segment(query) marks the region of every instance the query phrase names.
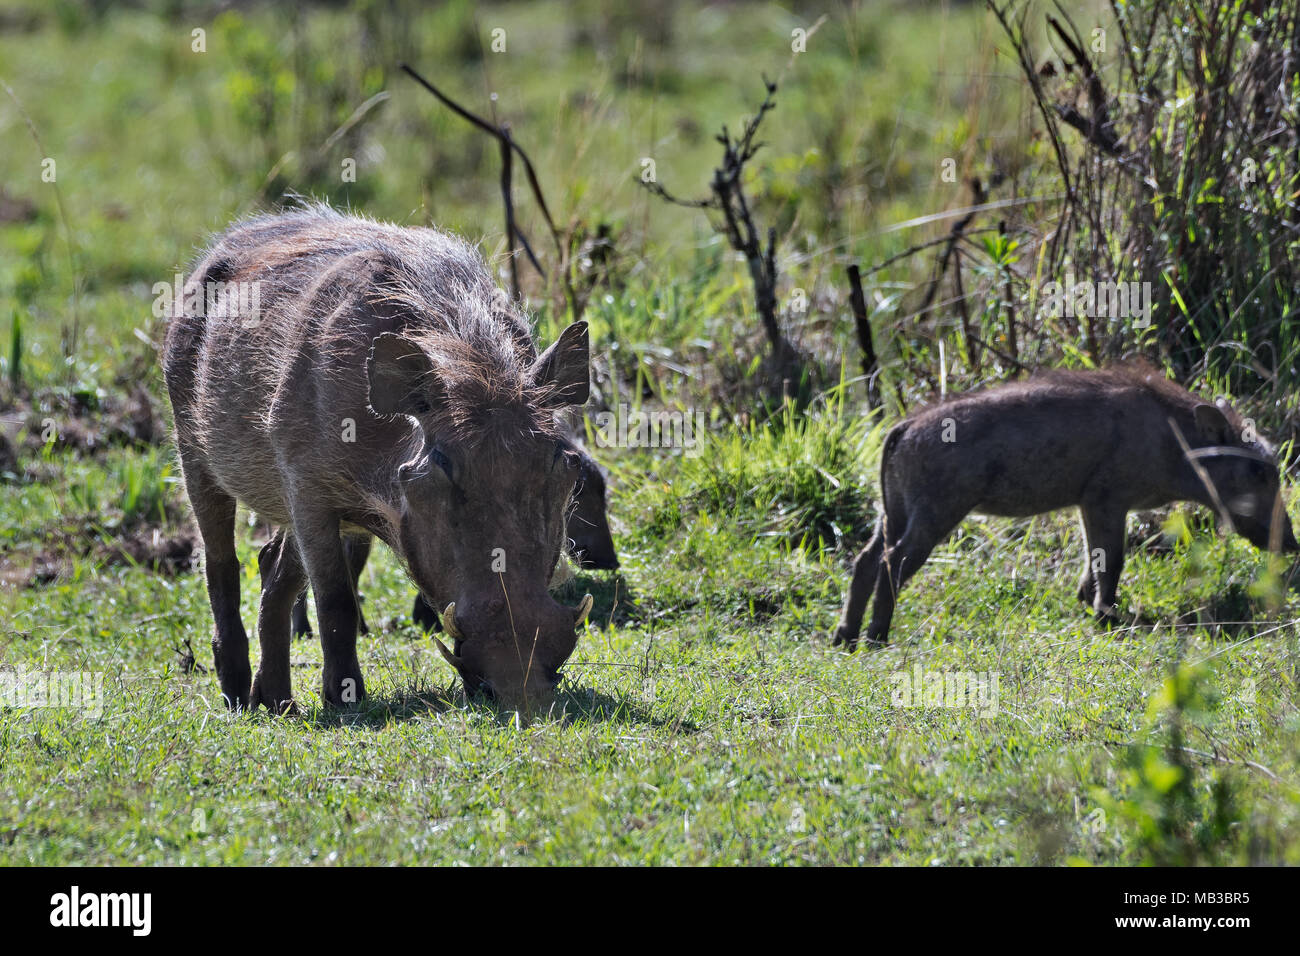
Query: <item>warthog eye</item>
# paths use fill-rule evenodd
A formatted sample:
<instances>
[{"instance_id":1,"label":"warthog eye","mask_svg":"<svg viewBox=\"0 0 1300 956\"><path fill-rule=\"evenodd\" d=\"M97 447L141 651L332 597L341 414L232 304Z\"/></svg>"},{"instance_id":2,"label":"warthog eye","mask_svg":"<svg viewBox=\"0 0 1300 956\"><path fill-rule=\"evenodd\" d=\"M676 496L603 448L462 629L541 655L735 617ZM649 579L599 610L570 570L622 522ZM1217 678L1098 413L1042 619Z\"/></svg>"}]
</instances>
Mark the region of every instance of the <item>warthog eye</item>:
<instances>
[{"instance_id":1,"label":"warthog eye","mask_svg":"<svg viewBox=\"0 0 1300 956\"><path fill-rule=\"evenodd\" d=\"M404 463L400 466L398 472L399 479L404 482L410 482L427 476L427 472L424 467L424 462L419 460Z\"/></svg>"}]
</instances>

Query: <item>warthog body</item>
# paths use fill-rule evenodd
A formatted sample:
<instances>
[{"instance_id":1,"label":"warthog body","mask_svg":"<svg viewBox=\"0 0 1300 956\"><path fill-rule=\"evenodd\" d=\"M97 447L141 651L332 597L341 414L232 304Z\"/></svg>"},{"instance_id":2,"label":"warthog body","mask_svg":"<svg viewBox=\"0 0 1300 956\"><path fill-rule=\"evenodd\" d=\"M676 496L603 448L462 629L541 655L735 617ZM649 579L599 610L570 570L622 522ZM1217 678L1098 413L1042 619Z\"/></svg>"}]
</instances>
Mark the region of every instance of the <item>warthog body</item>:
<instances>
[{"instance_id":1,"label":"warthog body","mask_svg":"<svg viewBox=\"0 0 1300 956\"><path fill-rule=\"evenodd\" d=\"M508 705L536 708L549 700L591 601L576 612L555 602L546 589L564 541L566 516L580 464L555 431L555 410L586 401L589 389L587 326L575 323L539 357L524 319L511 306L472 247L439 231L385 225L315 207L238 223L220 236L194 269L166 333L164 367L186 486L203 539L208 590L215 619L214 654L222 693L233 708L265 706L277 712L292 706L289 666L290 616L294 599L310 582L324 652L323 699L334 706L352 703L365 693L355 649L359 610L348 553L376 536L394 549L429 602L440 608L455 650L444 652L471 692L484 689ZM238 595L240 571L233 544L236 500L279 528L259 556L262 590L258 622L262 655L256 678L251 675ZM244 316L224 304L201 308L208 283L259 283L260 315Z\"/></svg>"},{"instance_id":2,"label":"warthog body","mask_svg":"<svg viewBox=\"0 0 1300 956\"><path fill-rule=\"evenodd\" d=\"M962 395L922 411L895 426L885 439L881 465L883 515L874 537L855 559L853 577L834 642L854 650L868 601L874 594L874 609L866 637L869 643L886 643L898 591L956 525L971 511L1003 516L1028 516L1073 506L1080 508L1086 554L1077 596L1103 616L1112 615L1124 554L1126 513L1186 500L1227 512L1234 530L1262 549L1299 550L1282 504L1274 452L1226 403L1210 404L1171 382L1145 363L1097 371L1048 373L979 392Z\"/></svg>"}]
</instances>

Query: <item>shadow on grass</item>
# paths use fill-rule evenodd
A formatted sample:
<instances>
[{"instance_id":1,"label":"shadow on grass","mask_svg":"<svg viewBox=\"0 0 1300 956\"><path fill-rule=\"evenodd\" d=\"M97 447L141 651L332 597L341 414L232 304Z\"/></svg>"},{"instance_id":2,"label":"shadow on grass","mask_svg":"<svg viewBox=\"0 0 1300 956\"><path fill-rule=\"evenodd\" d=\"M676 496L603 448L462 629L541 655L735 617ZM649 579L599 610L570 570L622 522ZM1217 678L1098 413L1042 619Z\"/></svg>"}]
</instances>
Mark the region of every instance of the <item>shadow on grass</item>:
<instances>
[{"instance_id":1,"label":"shadow on grass","mask_svg":"<svg viewBox=\"0 0 1300 956\"><path fill-rule=\"evenodd\" d=\"M463 704L463 693L453 684L446 686L419 687L415 686L393 690L386 693L368 694L360 704L345 710L319 705L304 708L302 719L304 725L323 730L351 727L381 728L395 721L404 721L447 712L456 709Z\"/></svg>"},{"instance_id":2,"label":"shadow on grass","mask_svg":"<svg viewBox=\"0 0 1300 956\"><path fill-rule=\"evenodd\" d=\"M551 708L522 720L515 711L498 708L492 701L481 696L466 697L463 686L456 680L447 685L411 686L368 695L363 702L349 709L339 710L317 704L304 707L301 719L306 726L322 730L350 727L381 728L391 723L466 709L489 717L503 727L558 719L566 724L597 723L664 728L692 733L699 729L687 721L654 717L638 701L622 696L617 697L583 688L568 677L561 685ZM575 605L585 593L593 594L593 607L589 620L597 628L643 623L645 616L621 573L579 571L573 579L554 592L556 600ZM388 632L410 632L413 639L420 636L419 626L395 619L372 630L372 637ZM573 663L574 668L609 666L596 663Z\"/></svg>"},{"instance_id":3,"label":"shadow on grass","mask_svg":"<svg viewBox=\"0 0 1300 956\"><path fill-rule=\"evenodd\" d=\"M500 708L483 696L466 697L462 686L456 683L444 687L410 688L367 696L362 703L351 709L339 710L318 705L303 709L302 724L320 730L358 727L379 729L392 723L467 709L490 719L501 727L522 726L557 720L568 726L599 723L669 729L675 732L696 733L699 728L684 719L672 720L654 716L639 702L623 696L614 696L576 686L566 679L549 709L524 718L515 711ZM276 719L261 711L259 719Z\"/></svg>"}]
</instances>

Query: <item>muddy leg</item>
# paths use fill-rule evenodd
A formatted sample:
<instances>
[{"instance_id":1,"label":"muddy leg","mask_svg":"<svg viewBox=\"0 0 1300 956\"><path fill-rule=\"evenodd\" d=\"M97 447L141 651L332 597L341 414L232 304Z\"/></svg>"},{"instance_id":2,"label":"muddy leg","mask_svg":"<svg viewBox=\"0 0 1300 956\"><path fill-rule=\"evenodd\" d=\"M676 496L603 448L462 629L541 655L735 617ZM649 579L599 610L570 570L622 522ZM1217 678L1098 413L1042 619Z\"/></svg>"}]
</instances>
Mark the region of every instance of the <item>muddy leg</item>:
<instances>
[{"instance_id":1,"label":"muddy leg","mask_svg":"<svg viewBox=\"0 0 1300 956\"><path fill-rule=\"evenodd\" d=\"M1098 617L1109 620L1115 619L1115 601L1119 577L1123 567L1125 538L1126 510L1104 505L1084 506L1082 511L1089 565L1095 584L1095 593L1092 605Z\"/></svg>"},{"instance_id":2,"label":"muddy leg","mask_svg":"<svg viewBox=\"0 0 1300 956\"><path fill-rule=\"evenodd\" d=\"M840 621L834 635L833 646L845 644L849 650L853 650L858 640L863 616L870 596L876 585L885 538L883 516L874 535L855 559L853 566L853 574Z\"/></svg>"},{"instance_id":3,"label":"muddy leg","mask_svg":"<svg viewBox=\"0 0 1300 956\"><path fill-rule=\"evenodd\" d=\"M887 642L897 595L908 580L925 562L933 548L946 533L935 535L912 518L898 542L885 550L876 582L872 617L865 637L869 644L883 645Z\"/></svg>"},{"instance_id":4,"label":"muddy leg","mask_svg":"<svg viewBox=\"0 0 1300 956\"><path fill-rule=\"evenodd\" d=\"M297 713L297 708L292 698L290 668L290 634L292 604L301 593L306 577L293 535L281 528L259 553L262 589L258 621L258 632L261 648L261 659L252 687L250 706L264 705L274 714Z\"/></svg>"},{"instance_id":5,"label":"muddy leg","mask_svg":"<svg viewBox=\"0 0 1300 956\"><path fill-rule=\"evenodd\" d=\"M356 640L359 621L359 611L344 543L340 536L338 520L332 515L296 510L293 515L293 534L298 539L317 610L317 619L324 657L322 698L328 704L341 708L357 702L366 694L356 652Z\"/></svg>"},{"instance_id":6,"label":"muddy leg","mask_svg":"<svg viewBox=\"0 0 1300 956\"><path fill-rule=\"evenodd\" d=\"M236 710L248 708L251 677L247 636L240 618L239 582L240 570L235 548L235 499L222 490L204 467L190 462L182 451L182 465L187 490L196 518L204 548L204 562L208 593L214 619L214 635L212 641L215 667L223 696L229 708Z\"/></svg>"}]
</instances>

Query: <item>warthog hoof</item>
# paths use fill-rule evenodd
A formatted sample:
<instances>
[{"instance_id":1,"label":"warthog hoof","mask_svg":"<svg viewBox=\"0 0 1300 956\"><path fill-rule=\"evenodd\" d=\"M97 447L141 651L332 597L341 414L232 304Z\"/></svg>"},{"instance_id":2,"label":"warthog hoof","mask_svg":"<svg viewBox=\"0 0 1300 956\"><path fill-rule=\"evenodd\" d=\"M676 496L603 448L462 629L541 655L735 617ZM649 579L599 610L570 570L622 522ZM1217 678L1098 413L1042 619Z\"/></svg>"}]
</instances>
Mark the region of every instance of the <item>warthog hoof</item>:
<instances>
[{"instance_id":1,"label":"warthog hoof","mask_svg":"<svg viewBox=\"0 0 1300 956\"><path fill-rule=\"evenodd\" d=\"M348 709L362 700L366 695L363 679L358 668L338 676L327 673L323 676L322 690L322 699L326 705L338 709Z\"/></svg>"},{"instance_id":2,"label":"warthog hoof","mask_svg":"<svg viewBox=\"0 0 1300 956\"><path fill-rule=\"evenodd\" d=\"M841 624L834 633L832 647L844 645L849 654L854 654L860 641L860 631L852 631ZM869 648L876 649L888 647L888 639L875 639L869 633L866 639L860 642Z\"/></svg>"},{"instance_id":3,"label":"warthog hoof","mask_svg":"<svg viewBox=\"0 0 1300 956\"><path fill-rule=\"evenodd\" d=\"M850 629L842 625L835 630L832 645L834 647L843 644L849 653L855 652L859 637L859 632Z\"/></svg>"},{"instance_id":4,"label":"warthog hoof","mask_svg":"<svg viewBox=\"0 0 1300 956\"><path fill-rule=\"evenodd\" d=\"M231 711L238 712L250 709L250 696L251 670L245 661L244 667L240 668L237 663L228 669L236 672L232 675L225 672L223 668L218 667L220 685L223 698L227 706Z\"/></svg>"},{"instance_id":5,"label":"warthog hoof","mask_svg":"<svg viewBox=\"0 0 1300 956\"><path fill-rule=\"evenodd\" d=\"M222 697L228 710L234 713L243 713L251 710L250 699L246 694L241 696L237 694L233 695L223 690Z\"/></svg>"},{"instance_id":6,"label":"warthog hoof","mask_svg":"<svg viewBox=\"0 0 1300 956\"><path fill-rule=\"evenodd\" d=\"M249 711L255 710L260 706L265 706L270 713L277 716L285 716L298 717L301 713L298 706L292 697L290 689L286 686L279 690L272 690L269 682L264 681L260 673L253 683L249 705Z\"/></svg>"},{"instance_id":7,"label":"warthog hoof","mask_svg":"<svg viewBox=\"0 0 1300 956\"><path fill-rule=\"evenodd\" d=\"M268 712L277 717L298 718L302 717L302 711L294 699L290 698L282 698L274 702L270 699L262 700L254 700L250 709L255 709L259 704L265 706Z\"/></svg>"},{"instance_id":8,"label":"warthog hoof","mask_svg":"<svg viewBox=\"0 0 1300 956\"><path fill-rule=\"evenodd\" d=\"M1104 627L1108 629L1120 623L1120 618L1117 605L1094 607L1096 621Z\"/></svg>"}]
</instances>

